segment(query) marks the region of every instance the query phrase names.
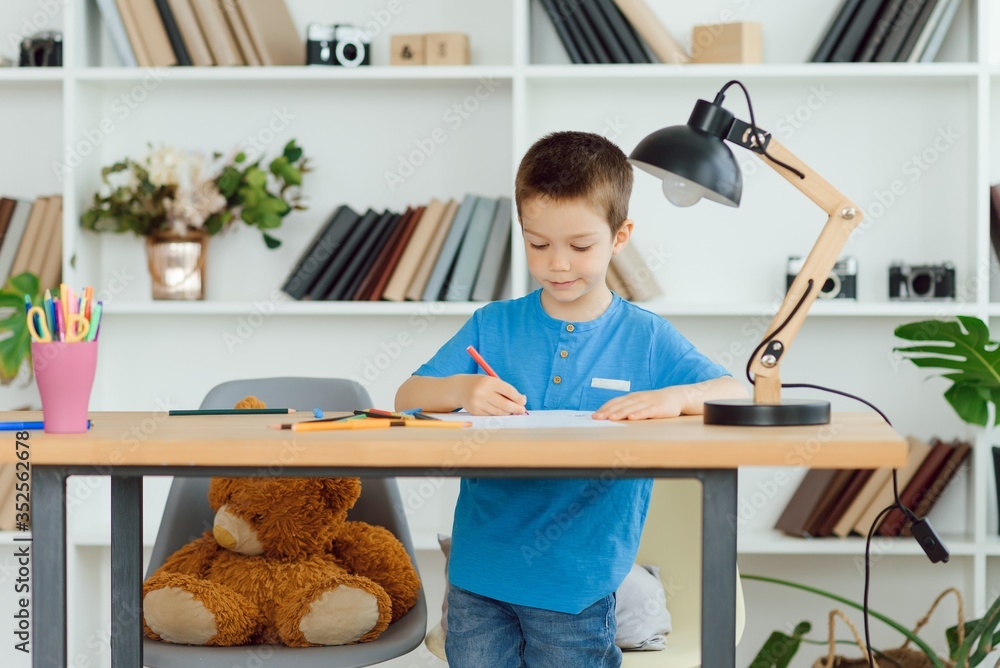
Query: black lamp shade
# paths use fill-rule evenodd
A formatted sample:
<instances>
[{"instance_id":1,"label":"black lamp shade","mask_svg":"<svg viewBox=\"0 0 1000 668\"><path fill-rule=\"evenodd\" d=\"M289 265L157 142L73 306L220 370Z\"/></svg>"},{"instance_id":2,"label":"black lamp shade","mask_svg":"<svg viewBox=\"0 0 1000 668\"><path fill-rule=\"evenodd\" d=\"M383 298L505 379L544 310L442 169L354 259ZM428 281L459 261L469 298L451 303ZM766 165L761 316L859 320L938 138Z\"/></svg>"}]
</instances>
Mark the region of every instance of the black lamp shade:
<instances>
[{"instance_id":1,"label":"black lamp shade","mask_svg":"<svg viewBox=\"0 0 1000 668\"><path fill-rule=\"evenodd\" d=\"M742 189L742 175L736 159L721 137L712 135L687 125L677 125L657 130L643 139L630 154L628 162L664 181L664 192L675 204L684 205L693 204L700 196L724 205L735 207L739 206ZM682 203L670 195L671 190L691 192L690 199Z\"/></svg>"}]
</instances>

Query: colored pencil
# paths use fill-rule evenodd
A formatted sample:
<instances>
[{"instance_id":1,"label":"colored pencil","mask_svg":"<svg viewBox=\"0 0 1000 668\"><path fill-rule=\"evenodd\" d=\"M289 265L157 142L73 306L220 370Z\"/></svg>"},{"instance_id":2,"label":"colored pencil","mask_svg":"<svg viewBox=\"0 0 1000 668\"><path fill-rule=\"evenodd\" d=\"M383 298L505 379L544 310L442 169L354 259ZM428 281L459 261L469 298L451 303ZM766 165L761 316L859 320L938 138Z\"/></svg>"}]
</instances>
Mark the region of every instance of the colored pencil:
<instances>
[{"instance_id":1,"label":"colored pencil","mask_svg":"<svg viewBox=\"0 0 1000 668\"><path fill-rule=\"evenodd\" d=\"M44 429L44 421L25 421L21 422L17 421L12 421L10 422L0 422L0 431L8 431L31 430ZM92 426L92 422L88 419L87 426L89 430Z\"/></svg>"},{"instance_id":2,"label":"colored pencil","mask_svg":"<svg viewBox=\"0 0 1000 668\"><path fill-rule=\"evenodd\" d=\"M219 415L237 415L260 414L282 414L295 413L296 409L280 408L249 408L247 409L206 409L184 410L171 410L167 413L171 416Z\"/></svg>"},{"instance_id":3,"label":"colored pencil","mask_svg":"<svg viewBox=\"0 0 1000 668\"><path fill-rule=\"evenodd\" d=\"M388 421L380 420L342 420L344 421L326 422L321 423L311 422L297 423L292 425L292 431L322 431L345 430L386 429L391 425Z\"/></svg>"}]
</instances>

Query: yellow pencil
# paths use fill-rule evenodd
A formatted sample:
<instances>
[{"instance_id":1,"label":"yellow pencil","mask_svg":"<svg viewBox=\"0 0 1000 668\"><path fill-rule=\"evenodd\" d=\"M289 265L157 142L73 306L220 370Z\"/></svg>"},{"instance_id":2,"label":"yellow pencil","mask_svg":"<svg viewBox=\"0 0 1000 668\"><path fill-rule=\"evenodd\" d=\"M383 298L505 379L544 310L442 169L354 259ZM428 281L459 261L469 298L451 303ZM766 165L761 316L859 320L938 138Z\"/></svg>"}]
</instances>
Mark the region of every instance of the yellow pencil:
<instances>
[{"instance_id":1,"label":"yellow pencil","mask_svg":"<svg viewBox=\"0 0 1000 668\"><path fill-rule=\"evenodd\" d=\"M390 426L388 420L341 420L343 421L321 422L313 422L295 423L292 427L292 431L312 431L345 430L380 429L384 429Z\"/></svg>"}]
</instances>

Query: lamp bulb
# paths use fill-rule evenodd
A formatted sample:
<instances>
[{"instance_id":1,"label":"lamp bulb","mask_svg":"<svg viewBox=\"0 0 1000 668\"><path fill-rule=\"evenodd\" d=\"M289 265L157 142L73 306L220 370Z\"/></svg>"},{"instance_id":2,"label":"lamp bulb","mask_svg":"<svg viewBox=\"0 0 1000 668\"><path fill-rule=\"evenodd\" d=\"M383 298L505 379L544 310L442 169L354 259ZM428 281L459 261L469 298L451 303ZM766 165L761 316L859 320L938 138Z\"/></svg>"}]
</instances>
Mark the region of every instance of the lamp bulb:
<instances>
[{"instance_id":1,"label":"lamp bulb","mask_svg":"<svg viewBox=\"0 0 1000 668\"><path fill-rule=\"evenodd\" d=\"M681 180L671 179L663 179L662 189L665 196L672 204L681 207L688 207L693 205L702 199L701 188Z\"/></svg>"}]
</instances>

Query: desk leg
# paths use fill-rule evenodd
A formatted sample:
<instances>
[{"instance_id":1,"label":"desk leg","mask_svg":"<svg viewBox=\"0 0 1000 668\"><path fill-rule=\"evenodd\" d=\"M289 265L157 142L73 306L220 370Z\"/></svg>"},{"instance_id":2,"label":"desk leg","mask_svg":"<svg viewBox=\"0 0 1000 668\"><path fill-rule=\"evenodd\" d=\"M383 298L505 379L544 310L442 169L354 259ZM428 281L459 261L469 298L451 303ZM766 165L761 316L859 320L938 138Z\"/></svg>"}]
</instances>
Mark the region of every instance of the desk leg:
<instances>
[{"instance_id":1,"label":"desk leg","mask_svg":"<svg viewBox=\"0 0 1000 668\"><path fill-rule=\"evenodd\" d=\"M737 540L736 528L738 481L737 470L706 470L701 477L704 486L702 578L702 666L715 668L735 668Z\"/></svg>"},{"instance_id":2,"label":"desk leg","mask_svg":"<svg viewBox=\"0 0 1000 668\"><path fill-rule=\"evenodd\" d=\"M31 576L33 640L31 644L32 664L35 668L67 666L66 628L67 602L66 580L66 470L54 467L34 466L32 472L31 518L33 527L32 552L33 572Z\"/></svg>"},{"instance_id":3,"label":"desk leg","mask_svg":"<svg viewBox=\"0 0 1000 668\"><path fill-rule=\"evenodd\" d=\"M141 603L142 581L142 482L142 476L123 477L112 475L111 480L111 595L112 625L111 658L112 668L137 667L142 666L142 607Z\"/></svg>"}]
</instances>

